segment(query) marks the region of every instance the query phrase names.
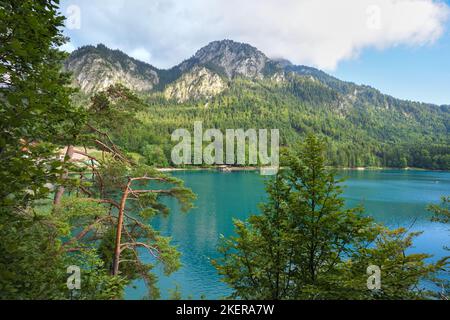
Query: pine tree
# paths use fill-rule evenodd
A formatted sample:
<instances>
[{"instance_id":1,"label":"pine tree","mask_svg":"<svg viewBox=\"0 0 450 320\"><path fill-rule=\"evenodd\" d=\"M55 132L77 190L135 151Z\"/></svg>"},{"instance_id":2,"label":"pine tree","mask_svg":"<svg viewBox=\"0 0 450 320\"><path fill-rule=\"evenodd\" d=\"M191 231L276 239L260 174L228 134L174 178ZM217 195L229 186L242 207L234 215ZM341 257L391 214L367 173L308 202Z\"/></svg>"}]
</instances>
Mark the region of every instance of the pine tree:
<instances>
[{"instance_id":1,"label":"pine tree","mask_svg":"<svg viewBox=\"0 0 450 320\"><path fill-rule=\"evenodd\" d=\"M440 277L436 278L435 282L440 289L439 293L438 298L445 300L448 300L450 296L450 282L449 278L450 272L449 264L450 256L446 256L440 260L441 266L441 272ZM445 224L450 224L450 196L443 196L439 205L436 204L428 206L428 210L433 214L432 221ZM450 247L445 247L444 250L450 251Z\"/></svg>"},{"instance_id":2,"label":"pine tree","mask_svg":"<svg viewBox=\"0 0 450 320\"><path fill-rule=\"evenodd\" d=\"M283 165L287 168L279 173L274 180L268 183L267 188L269 199L267 203L262 205L261 215L253 215L245 222L235 220L236 236L224 240L219 249L224 256L213 262L223 279L233 290L233 297L248 299L326 299L425 298L428 293L419 289L420 280L425 279L436 271L436 266L426 264L424 260L430 256L422 254L407 255L406 251L411 245L415 234L408 234L402 229L391 231L374 223L372 219L364 216L362 208L345 209L342 197L341 180L335 179L335 173L327 169L324 155L325 147L323 142L313 136L308 136L304 144L295 152L289 153L283 157ZM367 290L367 268L371 265L378 265L382 271L386 271L382 289L375 291Z\"/></svg>"}]
</instances>

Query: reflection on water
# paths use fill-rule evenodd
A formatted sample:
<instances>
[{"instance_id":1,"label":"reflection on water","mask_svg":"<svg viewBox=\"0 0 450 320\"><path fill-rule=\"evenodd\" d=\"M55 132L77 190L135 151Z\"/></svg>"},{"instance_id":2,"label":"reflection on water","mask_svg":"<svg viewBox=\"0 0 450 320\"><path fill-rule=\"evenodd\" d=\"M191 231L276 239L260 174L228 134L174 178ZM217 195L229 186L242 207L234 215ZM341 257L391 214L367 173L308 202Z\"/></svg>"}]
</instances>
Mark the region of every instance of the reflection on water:
<instances>
[{"instance_id":1,"label":"reflection on water","mask_svg":"<svg viewBox=\"0 0 450 320\"><path fill-rule=\"evenodd\" d=\"M241 172L223 173L211 171L191 171L173 173L197 194L196 208L185 214L180 212L176 203L171 200L167 202L172 211L167 218L158 217L151 223L165 235L170 235L182 254L182 268L170 277L160 275L159 287L163 298L167 298L169 289L173 289L178 285L184 297L200 298L202 294L211 299L225 297L230 290L221 282L215 270L210 263L210 258L217 258L216 248L220 235L228 236L233 234L232 219L245 219L252 213L258 213L258 203L265 200L263 177L256 172ZM425 231L415 242L412 252L424 252L433 254L436 259L446 254L442 247L450 243L448 228L442 224L428 222L430 215L425 209L428 204L439 202L441 196L450 194L450 172L443 172L392 170L381 171L340 171L340 175L346 178L344 195L347 206L351 207L363 204L367 214L373 216L375 220L392 227L406 227L413 231ZM127 299L141 299L146 292L142 282L133 283L137 288L127 288ZM152 258L146 255L147 260Z\"/></svg>"}]
</instances>

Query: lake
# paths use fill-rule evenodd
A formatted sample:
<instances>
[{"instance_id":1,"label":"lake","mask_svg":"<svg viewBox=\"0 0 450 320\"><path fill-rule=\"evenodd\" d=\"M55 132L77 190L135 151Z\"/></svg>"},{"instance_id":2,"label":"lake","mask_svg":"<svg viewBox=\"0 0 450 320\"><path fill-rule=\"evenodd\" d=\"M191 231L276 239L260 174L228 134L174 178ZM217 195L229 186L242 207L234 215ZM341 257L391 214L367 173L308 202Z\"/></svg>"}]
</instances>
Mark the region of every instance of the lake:
<instances>
[{"instance_id":1,"label":"lake","mask_svg":"<svg viewBox=\"0 0 450 320\"><path fill-rule=\"evenodd\" d=\"M172 210L168 217L156 217L151 224L164 235L170 235L182 254L181 261L183 265L181 269L169 277L164 276L159 267L157 270L162 298L168 298L170 289L178 288L184 298L199 298L203 296L209 299L217 299L228 295L231 291L221 281L209 260L218 256L216 249L220 235L229 236L233 234L232 218L246 219L250 214L258 214L258 204L266 199L264 188L264 177L257 172L248 171L226 173L211 171L180 171L172 174L185 181L186 186L191 188L197 195L196 208L187 213L181 213L176 203L172 200L167 203ZM424 231L417 239L411 252L423 252L433 254L435 260L447 254L442 247L450 244L450 233L447 226L429 221L430 215L425 209L428 204L439 203L441 196L450 194L450 172L419 171L407 170L367 170L363 171L341 170L338 175L346 177L344 197L349 208L362 204L366 210L366 214L372 216L375 220L393 228L402 226L414 231ZM126 290L126 299L141 299L147 292L142 282L137 281ZM153 258L149 256L144 257L149 261Z\"/></svg>"}]
</instances>

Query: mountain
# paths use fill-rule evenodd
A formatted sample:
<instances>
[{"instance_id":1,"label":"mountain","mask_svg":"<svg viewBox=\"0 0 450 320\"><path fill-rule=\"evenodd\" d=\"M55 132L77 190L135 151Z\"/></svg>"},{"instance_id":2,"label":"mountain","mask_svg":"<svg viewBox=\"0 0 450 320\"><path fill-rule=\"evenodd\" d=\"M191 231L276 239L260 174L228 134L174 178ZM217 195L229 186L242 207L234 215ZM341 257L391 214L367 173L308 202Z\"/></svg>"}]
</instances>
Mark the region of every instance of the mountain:
<instances>
[{"instance_id":1,"label":"mountain","mask_svg":"<svg viewBox=\"0 0 450 320\"><path fill-rule=\"evenodd\" d=\"M297 76L319 82L340 95L337 105L347 102L351 104L372 104L385 108L400 101L392 97L384 95L374 88L339 80L318 69L300 65L294 65L289 61L281 59L270 59L263 53L251 45L230 40L213 41L197 51L195 55L170 69L163 70L132 58L118 50L112 50L103 45L81 47L70 55L65 64L65 69L73 73L73 84L81 89L83 93L90 95L103 90L115 83L121 83L133 91L143 93L148 93L162 91L167 99L173 99L179 102L212 97L223 92L231 81L238 78L243 78L256 81L277 79L283 82L288 83Z\"/></svg>"},{"instance_id":2,"label":"mountain","mask_svg":"<svg viewBox=\"0 0 450 320\"><path fill-rule=\"evenodd\" d=\"M65 65L67 70L73 72L74 82L87 97L113 84L119 82L143 97L142 107L138 117L129 123L123 123L111 133L123 148L131 152L140 152L144 150L159 150L158 155L164 154L169 160L171 142L167 138L176 128L190 128L194 119L202 119L205 127L222 129L231 128L279 128L283 145L294 145L299 138L310 132L323 136L329 143L328 157L332 165L349 167L360 166L418 167L437 169L450 169L450 107L403 100L384 94L372 87L343 81L315 68L293 64L286 60L269 58L256 48L249 45L228 40L215 41L200 49L190 58L170 69L163 70L131 58L121 51L109 49L102 45L83 47L72 53Z\"/></svg>"},{"instance_id":3,"label":"mountain","mask_svg":"<svg viewBox=\"0 0 450 320\"><path fill-rule=\"evenodd\" d=\"M226 82L217 74L202 66L195 65L181 75L181 77L166 87L164 91L164 96L168 99L174 99L179 102L185 102L191 99L196 100L204 98L210 98L224 91L227 87Z\"/></svg>"},{"instance_id":4,"label":"mountain","mask_svg":"<svg viewBox=\"0 0 450 320\"><path fill-rule=\"evenodd\" d=\"M230 79L240 76L255 79L262 79L265 74L266 67L273 62L256 48L244 43L238 43L231 40L224 40L222 41L215 41L202 48L191 58L180 64L177 68L183 72L199 65L208 67L219 74L223 75Z\"/></svg>"},{"instance_id":5,"label":"mountain","mask_svg":"<svg viewBox=\"0 0 450 320\"><path fill-rule=\"evenodd\" d=\"M101 44L94 46L84 46L73 52L65 62L65 69L73 73L73 84L81 89L82 92L89 94L95 93L104 90L113 84L120 83L135 91L144 92L150 92L159 82L159 69L130 57L118 50L112 50Z\"/></svg>"}]
</instances>

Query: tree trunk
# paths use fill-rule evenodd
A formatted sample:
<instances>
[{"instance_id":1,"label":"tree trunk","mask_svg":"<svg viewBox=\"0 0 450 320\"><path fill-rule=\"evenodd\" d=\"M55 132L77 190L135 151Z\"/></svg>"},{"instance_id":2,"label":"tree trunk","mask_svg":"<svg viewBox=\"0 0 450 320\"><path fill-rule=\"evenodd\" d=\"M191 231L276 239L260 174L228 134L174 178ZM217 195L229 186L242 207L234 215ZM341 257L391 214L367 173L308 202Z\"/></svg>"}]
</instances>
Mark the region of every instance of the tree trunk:
<instances>
[{"instance_id":1,"label":"tree trunk","mask_svg":"<svg viewBox=\"0 0 450 320\"><path fill-rule=\"evenodd\" d=\"M132 181L130 178L123 193L121 200L118 214L118 218L116 238L114 257L112 275L117 275L119 270L119 265L121 249L121 238L122 230L123 226L124 214L127 198L129 193L130 187Z\"/></svg>"},{"instance_id":2,"label":"tree trunk","mask_svg":"<svg viewBox=\"0 0 450 320\"><path fill-rule=\"evenodd\" d=\"M65 189L64 185L60 185L55 193L54 200L54 205L56 205L60 204L62 196L63 196ZM69 161L73 158L74 150L74 146L72 145L68 145L66 153L64 162ZM68 171L66 168L63 173L61 175L61 180L64 180L68 178Z\"/></svg>"}]
</instances>

